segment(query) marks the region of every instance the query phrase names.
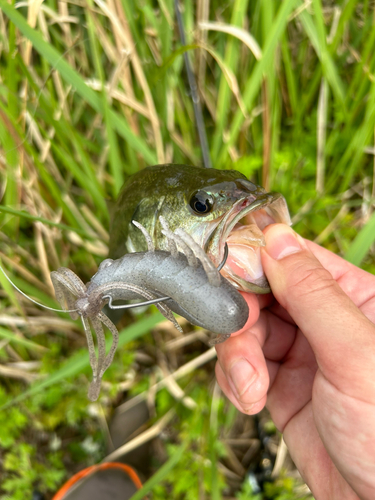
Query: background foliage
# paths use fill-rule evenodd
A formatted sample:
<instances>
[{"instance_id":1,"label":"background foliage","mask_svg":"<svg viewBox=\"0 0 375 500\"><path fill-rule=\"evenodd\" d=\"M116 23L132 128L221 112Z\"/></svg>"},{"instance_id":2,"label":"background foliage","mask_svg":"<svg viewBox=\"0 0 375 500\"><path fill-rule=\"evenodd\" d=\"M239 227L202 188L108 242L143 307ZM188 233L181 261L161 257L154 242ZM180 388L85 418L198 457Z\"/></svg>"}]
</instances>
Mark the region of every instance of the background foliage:
<instances>
[{"instance_id":1,"label":"background foliage","mask_svg":"<svg viewBox=\"0 0 375 500\"><path fill-rule=\"evenodd\" d=\"M107 253L109 216L107 204L116 196L125 177L147 165L167 162L201 164L192 104L188 90L172 0L111 0L0 2L0 230L1 259L15 283L24 291L45 304L57 307L48 274L62 265L70 268L87 282ZM374 273L375 123L375 5L370 0L337 2L314 0L234 0L230 2L199 0L182 2L189 54L197 75L213 166L220 169L236 168L263 186L285 194L297 231ZM64 315L39 309L17 295L1 275L0 338L0 405L1 487L4 498L25 499L36 489L49 496L72 473L104 458L108 418L124 397L148 398L155 435L162 433L149 474L159 470L152 485L155 498L165 498L173 491L173 498L251 498L245 472L257 459L241 453L239 440L249 448L255 427L222 399L213 381L213 356L205 354L205 333L196 329L179 339L153 310L127 320L115 362L106 374L99 404L87 405L86 390L90 374L82 328ZM265 488L267 498L296 498L307 493L294 481L293 468ZM177 372L184 365L178 388L166 383L168 374ZM192 470L190 480L180 472Z\"/></svg>"}]
</instances>

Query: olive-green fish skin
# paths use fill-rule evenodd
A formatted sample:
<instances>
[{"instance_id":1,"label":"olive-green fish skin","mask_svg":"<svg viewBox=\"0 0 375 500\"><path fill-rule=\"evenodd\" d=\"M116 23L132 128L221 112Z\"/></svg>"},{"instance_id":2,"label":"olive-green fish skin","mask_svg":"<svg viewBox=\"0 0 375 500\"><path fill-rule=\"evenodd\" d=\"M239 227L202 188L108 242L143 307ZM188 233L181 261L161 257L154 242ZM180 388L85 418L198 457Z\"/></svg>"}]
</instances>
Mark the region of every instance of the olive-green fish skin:
<instances>
[{"instance_id":1,"label":"olive-green fish skin","mask_svg":"<svg viewBox=\"0 0 375 500\"><path fill-rule=\"evenodd\" d=\"M244 175L234 170L223 170L209 169L186 165L164 164L145 168L129 178L123 186L113 210L110 234L110 245L109 256L114 259L119 258L126 253L133 251L147 251L147 246L142 233L130 222L134 220L140 222L147 230L151 236L157 249L167 249L159 220L160 214L166 219L172 231L180 227L193 236L203 248L209 237L225 214L233 207L234 203L245 197L252 202L266 195L265 189L248 181ZM190 205L193 195L201 191L208 194L212 202L212 209L206 214L196 214Z\"/></svg>"}]
</instances>

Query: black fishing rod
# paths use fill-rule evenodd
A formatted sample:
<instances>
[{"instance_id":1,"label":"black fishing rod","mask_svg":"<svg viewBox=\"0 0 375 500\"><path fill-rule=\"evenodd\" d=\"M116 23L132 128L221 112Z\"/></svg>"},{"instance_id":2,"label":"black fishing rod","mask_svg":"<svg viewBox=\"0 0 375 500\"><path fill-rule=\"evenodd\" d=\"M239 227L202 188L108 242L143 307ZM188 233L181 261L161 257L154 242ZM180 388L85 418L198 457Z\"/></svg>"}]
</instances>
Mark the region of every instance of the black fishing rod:
<instances>
[{"instance_id":1,"label":"black fishing rod","mask_svg":"<svg viewBox=\"0 0 375 500\"><path fill-rule=\"evenodd\" d=\"M194 112L202 154L204 167L208 168L212 168L212 165L210 157L206 132L203 117L199 94L195 76L190 64L188 53L186 50L183 55L192 99L193 102ZM182 46L186 46L186 39L182 17L179 2L179 0L175 0L175 9L181 44Z\"/></svg>"}]
</instances>

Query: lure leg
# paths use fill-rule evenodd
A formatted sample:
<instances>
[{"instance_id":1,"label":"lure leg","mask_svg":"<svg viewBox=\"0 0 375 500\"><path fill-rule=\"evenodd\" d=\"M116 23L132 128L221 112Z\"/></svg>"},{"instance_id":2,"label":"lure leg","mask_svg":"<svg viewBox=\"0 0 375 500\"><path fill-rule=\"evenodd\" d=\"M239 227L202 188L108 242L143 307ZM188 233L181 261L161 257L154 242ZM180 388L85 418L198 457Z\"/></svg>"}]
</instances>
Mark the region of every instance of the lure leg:
<instances>
[{"instance_id":1,"label":"lure leg","mask_svg":"<svg viewBox=\"0 0 375 500\"><path fill-rule=\"evenodd\" d=\"M96 334L98 350L97 369L96 375L100 382L102 370L105 359L105 350L106 352L105 337L103 327L101 322L97 315L90 318L90 321Z\"/></svg>"},{"instance_id":2,"label":"lure leg","mask_svg":"<svg viewBox=\"0 0 375 500\"><path fill-rule=\"evenodd\" d=\"M181 247L188 261L190 267L197 267L198 263L197 258L190 245L182 238L177 234L170 231L169 227L165 219L161 215L159 218L161 224L163 228L162 232L167 238L168 242L173 242Z\"/></svg>"},{"instance_id":3,"label":"lure leg","mask_svg":"<svg viewBox=\"0 0 375 500\"><path fill-rule=\"evenodd\" d=\"M100 389L100 380L99 383L99 388L97 383L98 371L98 362L96 358L95 349L91 329L88 319L81 316L81 318L85 333L89 352L89 358L90 364L93 374L93 379L89 387L88 393L88 397L91 401L95 401L98 397Z\"/></svg>"},{"instance_id":4,"label":"lure leg","mask_svg":"<svg viewBox=\"0 0 375 500\"><path fill-rule=\"evenodd\" d=\"M231 335L232 334L220 334L216 337L214 338L209 341L209 345L213 346L223 342L228 339Z\"/></svg>"},{"instance_id":5,"label":"lure leg","mask_svg":"<svg viewBox=\"0 0 375 500\"><path fill-rule=\"evenodd\" d=\"M221 281L221 277L219 272L213 263L209 258L202 248L196 243L194 239L181 228L176 228L175 234L179 236L192 250L201 262L206 273L209 281L211 285L216 286L220 286Z\"/></svg>"},{"instance_id":6,"label":"lure leg","mask_svg":"<svg viewBox=\"0 0 375 500\"><path fill-rule=\"evenodd\" d=\"M96 401L99 396L102 376L104 372L103 366L105 359L105 340L103 328L100 320L96 316L89 319L96 334L98 345L98 358L96 362L96 368L93 374L93 379L89 387L88 396L91 401Z\"/></svg>"},{"instance_id":7,"label":"lure leg","mask_svg":"<svg viewBox=\"0 0 375 500\"><path fill-rule=\"evenodd\" d=\"M134 220L132 220L133 225L134 225L141 231L144 236L145 237L148 248L148 251L155 251L155 247L151 237L144 226L138 222Z\"/></svg>"},{"instance_id":8,"label":"lure leg","mask_svg":"<svg viewBox=\"0 0 375 500\"><path fill-rule=\"evenodd\" d=\"M113 337L112 345L105 359L103 364L101 376L104 374L105 370L109 367L113 360L118 344L119 340L119 336L118 331L116 327L104 313L100 312L98 315L98 319L109 329Z\"/></svg>"},{"instance_id":9,"label":"lure leg","mask_svg":"<svg viewBox=\"0 0 375 500\"><path fill-rule=\"evenodd\" d=\"M84 296L87 289L85 285L75 273L66 268L59 268L58 270L51 273L51 278L55 291L56 298L62 307L70 310L75 308L76 299ZM78 319L79 313L77 312L70 312L71 319Z\"/></svg>"},{"instance_id":10,"label":"lure leg","mask_svg":"<svg viewBox=\"0 0 375 500\"><path fill-rule=\"evenodd\" d=\"M174 233L170 229L165 219L161 215L159 219L163 228L162 233L167 237L169 248L173 256L177 255L171 248L175 248L177 243L181 247L187 259L190 266L195 267L197 266L197 257L201 262L207 275L209 282L214 286L220 286L221 280L219 272L202 248L198 245L192 237L181 228L177 228Z\"/></svg>"}]
</instances>

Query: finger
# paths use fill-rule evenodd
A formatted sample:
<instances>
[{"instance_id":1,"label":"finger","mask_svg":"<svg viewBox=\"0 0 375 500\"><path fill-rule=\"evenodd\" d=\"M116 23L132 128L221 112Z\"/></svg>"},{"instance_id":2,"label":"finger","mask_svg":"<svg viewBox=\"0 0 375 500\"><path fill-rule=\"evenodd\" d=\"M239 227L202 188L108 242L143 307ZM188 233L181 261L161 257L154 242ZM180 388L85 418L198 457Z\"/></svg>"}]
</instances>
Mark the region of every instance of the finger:
<instances>
[{"instance_id":1,"label":"finger","mask_svg":"<svg viewBox=\"0 0 375 500\"><path fill-rule=\"evenodd\" d=\"M222 375L218 380L221 387L231 400L236 400L236 406L243 411L248 411L250 406L264 397L267 388L269 376L264 368L264 355L266 359L269 372L269 363L276 362L275 366L280 364L276 363L283 359L290 350L295 340L296 326L285 322L267 310L263 310L257 323L237 337L236 341L228 340L224 343L217 346L218 357L221 367ZM251 383L252 372L245 373L245 369L239 369L237 363L239 359L244 364L243 357L251 365L251 369L257 372L259 377L263 377L263 385L260 392L258 386ZM272 381L277 374L273 368L272 375ZM258 366L262 367L257 371ZM232 370L234 366L238 367ZM225 376L225 385L223 382Z\"/></svg>"},{"instance_id":2,"label":"finger","mask_svg":"<svg viewBox=\"0 0 375 500\"><path fill-rule=\"evenodd\" d=\"M296 326L296 325L293 319L287 311L276 301L274 301L274 303L267 309L273 314L279 318L284 322Z\"/></svg>"},{"instance_id":3,"label":"finger","mask_svg":"<svg viewBox=\"0 0 375 500\"><path fill-rule=\"evenodd\" d=\"M258 401L244 405L240 403L236 395L234 394L222 369L219 362L216 363L215 371L217 380L221 388L226 396L238 410L242 412L250 415L258 413L263 409L266 403L267 396L266 394Z\"/></svg>"},{"instance_id":4,"label":"finger","mask_svg":"<svg viewBox=\"0 0 375 500\"><path fill-rule=\"evenodd\" d=\"M268 389L269 381L269 377L262 349L265 339L266 328L263 322L258 322L252 329L238 336L230 338L224 343L216 346L220 366L227 383L223 387L220 382L224 379L220 378L219 382L225 392L229 392L225 388L228 386L236 399L242 410L248 412L253 409L254 405L265 398Z\"/></svg>"},{"instance_id":5,"label":"finger","mask_svg":"<svg viewBox=\"0 0 375 500\"><path fill-rule=\"evenodd\" d=\"M270 293L263 295L256 294L245 292L240 292L246 301L248 305L249 309L249 316L247 321L243 328L236 332L231 335L233 337L239 335L248 330L258 321L260 310L270 306L275 302L274 296Z\"/></svg>"},{"instance_id":6,"label":"finger","mask_svg":"<svg viewBox=\"0 0 375 500\"><path fill-rule=\"evenodd\" d=\"M266 359L273 361L284 361L286 356L288 355L295 341L298 328L297 328L295 324L291 324L272 312L268 310L264 311L261 311L259 322L263 321L263 325L266 331L264 335L265 341L263 345L263 352Z\"/></svg>"},{"instance_id":7,"label":"finger","mask_svg":"<svg viewBox=\"0 0 375 500\"><path fill-rule=\"evenodd\" d=\"M346 261L342 258L325 249L313 242L305 240L307 246L318 259L324 268L330 271L333 277L338 283L342 289L370 320L375 322L375 276Z\"/></svg>"},{"instance_id":8,"label":"finger","mask_svg":"<svg viewBox=\"0 0 375 500\"><path fill-rule=\"evenodd\" d=\"M289 422L284 430L283 436L293 459L304 480L309 486L313 494L315 499L331 499L354 500L358 498L332 462L314 424L314 416L311 401ZM362 498L373 498L370 496ZM347 461L351 464L351 459ZM271 410L271 416L274 416Z\"/></svg>"},{"instance_id":9,"label":"finger","mask_svg":"<svg viewBox=\"0 0 375 500\"><path fill-rule=\"evenodd\" d=\"M312 398L312 392L314 379L317 369L317 363L313 352L306 338L299 329L294 341L293 345L284 358L279 368L276 376L268 392L268 397L267 406L272 413L275 424L279 429L283 429L293 414L296 415Z\"/></svg>"},{"instance_id":10,"label":"finger","mask_svg":"<svg viewBox=\"0 0 375 500\"><path fill-rule=\"evenodd\" d=\"M261 309L263 309L267 307L271 307L275 302L274 295L273 297L272 293L267 293L269 294L258 294L257 296L260 310Z\"/></svg>"},{"instance_id":11,"label":"finger","mask_svg":"<svg viewBox=\"0 0 375 500\"><path fill-rule=\"evenodd\" d=\"M236 332L230 335L234 337L248 330L258 321L260 310L259 302L257 296L257 295L250 293L240 292L244 298L248 305L249 309L249 315L246 323L243 328Z\"/></svg>"},{"instance_id":12,"label":"finger","mask_svg":"<svg viewBox=\"0 0 375 500\"><path fill-rule=\"evenodd\" d=\"M375 327L361 312L343 291L330 274L308 248L304 240L286 225L276 224L265 229L266 246L262 251L262 261L264 269L276 299L288 312L307 338L317 358L318 363L325 377L343 391L358 397L364 396L365 400L370 396L375 400L375 387L370 388L364 381L374 379L375 338Z\"/></svg>"}]
</instances>

